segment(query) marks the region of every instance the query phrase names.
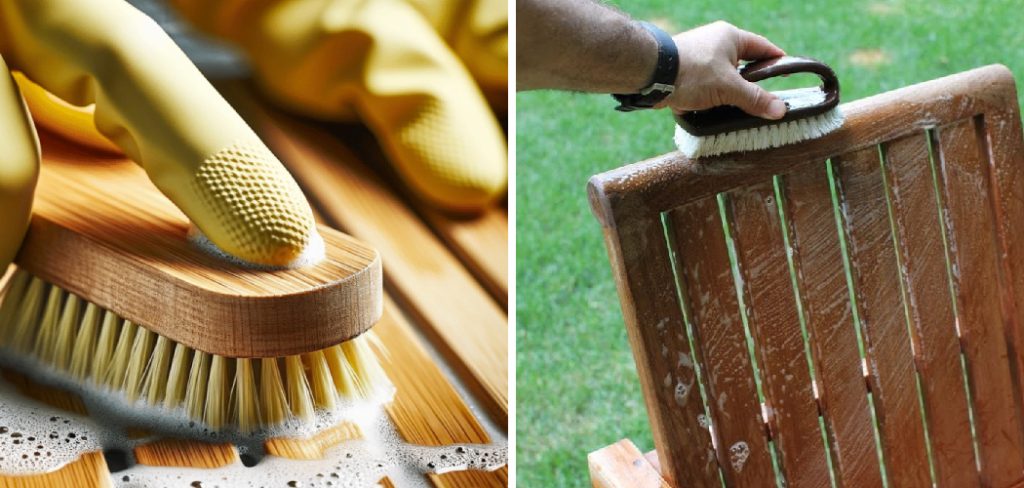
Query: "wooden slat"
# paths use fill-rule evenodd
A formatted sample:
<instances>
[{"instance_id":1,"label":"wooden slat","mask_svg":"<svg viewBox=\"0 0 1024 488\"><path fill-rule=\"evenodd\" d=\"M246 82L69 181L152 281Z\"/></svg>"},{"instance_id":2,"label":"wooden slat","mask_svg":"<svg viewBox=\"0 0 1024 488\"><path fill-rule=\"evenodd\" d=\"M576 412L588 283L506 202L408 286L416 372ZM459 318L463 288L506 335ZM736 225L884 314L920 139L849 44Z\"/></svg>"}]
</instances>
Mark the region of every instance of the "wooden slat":
<instances>
[{"instance_id":1,"label":"wooden slat","mask_svg":"<svg viewBox=\"0 0 1024 488\"><path fill-rule=\"evenodd\" d=\"M455 252L466 266L488 290L500 305L507 307L509 274L508 251L508 215L503 208L491 207L479 215L464 217L447 215L435 210L424 209L423 213L431 227L444 239L450 249Z\"/></svg>"},{"instance_id":2,"label":"wooden slat","mask_svg":"<svg viewBox=\"0 0 1024 488\"><path fill-rule=\"evenodd\" d=\"M326 450L342 442L359 439L364 437L358 425L344 421L333 427L324 430L309 438L277 438L269 439L264 443L267 454L295 459L322 459Z\"/></svg>"},{"instance_id":3,"label":"wooden slat","mask_svg":"<svg viewBox=\"0 0 1024 488\"><path fill-rule=\"evenodd\" d=\"M643 455L629 439L623 439L614 444L588 454L588 462L593 488L672 488L662 478L657 470L645 459Z\"/></svg>"},{"instance_id":4,"label":"wooden slat","mask_svg":"<svg viewBox=\"0 0 1024 488\"><path fill-rule=\"evenodd\" d=\"M463 443L487 443L492 440L430 356L416 340L412 327L405 319L391 299L386 298L383 318L374 329L386 348L386 353L382 355L382 365L397 389L396 397L387 409L400 435L409 443L424 445L445 445ZM438 488L506 487L508 467L492 472L468 471L428 476Z\"/></svg>"},{"instance_id":5,"label":"wooden slat","mask_svg":"<svg viewBox=\"0 0 1024 488\"><path fill-rule=\"evenodd\" d=\"M407 205L346 147L324 130L262 107L246 87L225 84L222 89L231 101L292 172L309 196L321 206L322 213L335 225L379 249L385 264L385 286L419 324L423 324L438 348L479 397L494 419L503 424L507 422L508 378L508 330L506 313Z\"/></svg>"},{"instance_id":6,"label":"wooden slat","mask_svg":"<svg viewBox=\"0 0 1024 488\"><path fill-rule=\"evenodd\" d=\"M228 465L239 461L239 456L236 448L230 443L215 444L202 442L177 439L162 439L134 448L137 463L153 466L193 467L214 468Z\"/></svg>"},{"instance_id":7,"label":"wooden slat","mask_svg":"<svg viewBox=\"0 0 1024 488\"><path fill-rule=\"evenodd\" d=\"M74 487L103 488L112 486L109 471L103 456L101 452L91 452L84 454L77 460L53 472L43 474L27 476L0 476L0 487L7 488L53 488Z\"/></svg>"},{"instance_id":8,"label":"wooden slat","mask_svg":"<svg viewBox=\"0 0 1024 488\"><path fill-rule=\"evenodd\" d=\"M848 287L845 279L842 253L835 221L827 171L824 162L819 162L785 178L787 213L791 222L797 279L811 343L816 375L837 481L843 486L881 486L881 473L876 452L872 418L867 398Z\"/></svg>"},{"instance_id":9,"label":"wooden slat","mask_svg":"<svg viewBox=\"0 0 1024 488\"><path fill-rule=\"evenodd\" d=\"M773 185L770 181L728 193L728 198L733 237L742 278L749 325L755 341L755 348L763 380L762 387L769 416L768 420L780 457L781 470L788 487L820 487L830 485L829 468L821 433L818 408L814 395L792 283L785 244Z\"/></svg>"},{"instance_id":10,"label":"wooden slat","mask_svg":"<svg viewBox=\"0 0 1024 488\"><path fill-rule=\"evenodd\" d=\"M872 147L844 155L832 160L837 174L837 184L849 250L860 323L862 328L869 377L890 487L928 487L932 484L922 417L918 396L914 359L899 282L900 278L878 148Z\"/></svg>"},{"instance_id":11,"label":"wooden slat","mask_svg":"<svg viewBox=\"0 0 1024 488\"><path fill-rule=\"evenodd\" d=\"M676 397L676 384L682 384L697 389L697 380L692 361L664 360L690 354L690 347L674 281L664 230L660 218L623 219L620 225L604 228L605 241L614 274L627 331L645 400L655 446L666 461L662 468L663 475L672 485L699 488L718 488L720 484L719 468L709 433L698 418L706 413L699 394L696 390L682 397Z\"/></svg>"},{"instance_id":12,"label":"wooden slat","mask_svg":"<svg viewBox=\"0 0 1024 488\"><path fill-rule=\"evenodd\" d=\"M676 258L690 320L696 336L695 341L700 351L698 355L712 422L719 460L727 484L743 486L775 486L775 479L745 334L723 228L716 199L710 198L668 212L671 235L674 239ZM698 386L667 377L665 387L674 386L676 396L699 398ZM660 361L688 363L693 360L687 355L678 357L662 349Z\"/></svg>"},{"instance_id":13,"label":"wooden slat","mask_svg":"<svg viewBox=\"0 0 1024 488\"><path fill-rule=\"evenodd\" d=\"M918 368L921 377L928 430L938 484L961 487L977 486L979 482L972 445L967 401L962 376L959 342L956 333L939 218L927 145L924 133L918 133L882 145L892 193L893 209L900 246L901 272L907 294Z\"/></svg>"},{"instance_id":14,"label":"wooden slat","mask_svg":"<svg viewBox=\"0 0 1024 488\"><path fill-rule=\"evenodd\" d=\"M984 131L988 137L990 176L994 180L991 186L998 232L1001 261L1002 306L1011 370L1019 387L1024 383L1024 301L1024 224L1024 167L1024 144L1019 110L1015 104L1006 106L1007 111L986 114L982 121ZM1018 404L1024 400L1018 395Z\"/></svg>"},{"instance_id":15,"label":"wooden slat","mask_svg":"<svg viewBox=\"0 0 1024 488\"><path fill-rule=\"evenodd\" d=\"M974 120L969 119L936 129L936 159L945 191L943 197L950 252L954 265L953 279L962 346L967 360L979 453L982 484L986 486L1003 486L1024 476L1024 445L1016 396L1019 392L1012 377L1003 327L998 273L999 259L996 243L996 227L989 183L987 147L982 147Z\"/></svg>"}]
</instances>

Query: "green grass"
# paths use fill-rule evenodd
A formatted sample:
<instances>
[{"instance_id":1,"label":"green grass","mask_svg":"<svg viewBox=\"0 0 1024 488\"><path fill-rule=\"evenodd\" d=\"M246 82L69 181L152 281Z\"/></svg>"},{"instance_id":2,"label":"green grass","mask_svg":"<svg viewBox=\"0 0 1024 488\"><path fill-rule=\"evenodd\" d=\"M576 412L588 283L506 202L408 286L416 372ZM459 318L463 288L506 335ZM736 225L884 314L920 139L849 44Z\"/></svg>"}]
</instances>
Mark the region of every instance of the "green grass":
<instances>
[{"instance_id":1,"label":"green grass","mask_svg":"<svg viewBox=\"0 0 1024 488\"><path fill-rule=\"evenodd\" d=\"M672 119L666 111L618 114L608 96L550 92L530 92L517 94L517 385L517 448L519 486L529 487L589 486L585 454L624 437L632 438L642 450L653 447L645 411L599 227L586 202L585 184L590 175L672 150ZM711 0L642 0L619 5L636 17L670 25L677 30L721 19L767 36L790 53L813 56L827 62L838 72L846 101L991 63L1004 63L1024 81L1024 28L1019 21L1022 6L1018 0L973 2L949 1L838 2L833 0L724 2Z\"/></svg>"}]
</instances>

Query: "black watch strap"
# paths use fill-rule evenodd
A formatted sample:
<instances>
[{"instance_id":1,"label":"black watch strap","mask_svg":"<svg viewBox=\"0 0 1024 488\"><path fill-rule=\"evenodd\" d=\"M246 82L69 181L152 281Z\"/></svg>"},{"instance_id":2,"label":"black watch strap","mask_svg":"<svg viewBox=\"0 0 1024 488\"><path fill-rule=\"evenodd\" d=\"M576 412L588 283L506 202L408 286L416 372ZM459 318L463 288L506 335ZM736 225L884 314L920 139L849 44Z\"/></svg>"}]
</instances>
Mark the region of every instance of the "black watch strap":
<instances>
[{"instance_id":1,"label":"black watch strap","mask_svg":"<svg viewBox=\"0 0 1024 488\"><path fill-rule=\"evenodd\" d=\"M675 42L668 33L648 22L639 23L654 36L658 44L658 57L655 69L648 84L639 93L629 94L615 94L611 95L621 104L614 109L625 112L652 108L673 92L679 67L679 56Z\"/></svg>"}]
</instances>

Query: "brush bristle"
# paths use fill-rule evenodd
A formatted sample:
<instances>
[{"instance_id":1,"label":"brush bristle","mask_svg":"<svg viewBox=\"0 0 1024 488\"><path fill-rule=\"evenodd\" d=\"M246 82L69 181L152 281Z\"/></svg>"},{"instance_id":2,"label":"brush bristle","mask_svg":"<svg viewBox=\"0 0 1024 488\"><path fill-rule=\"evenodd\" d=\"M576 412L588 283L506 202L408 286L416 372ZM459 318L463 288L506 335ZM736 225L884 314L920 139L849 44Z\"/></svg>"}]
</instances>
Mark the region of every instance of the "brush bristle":
<instances>
[{"instance_id":1,"label":"brush bristle","mask_svg":"<svg viewBox=\"0 0 1024 488\"><path fill-rule=\"evenodd\" d=\"M0 303L0 348L23 357L33 357L85 387L121 392L127 400L172 409L182 408L192 420L204 423L213 429L232 429L243 432L272 427L293 419L311 421L318 409L329 410L345 402L383 398L392 388L375 354L374 346L380 347L370 331L342 344L303 354L274 358L231 358L197 351L135 324L21 270L16 270L7 282Z\"/></svg>"},{"instance_id":2,"label":"brush bristle","mask_svg":"<svg viewBox=\"0 0 1024 488\"><path fill-rule=\"evenodd\" d=\"M678 149L689 158L695 158L737 152L752 151L783 146L821 137L841 127L845 119L841 111L838 107L816 116L749 129L706 136L694 136L677 125L674 139Z\"/></svg>"}]
</instances>

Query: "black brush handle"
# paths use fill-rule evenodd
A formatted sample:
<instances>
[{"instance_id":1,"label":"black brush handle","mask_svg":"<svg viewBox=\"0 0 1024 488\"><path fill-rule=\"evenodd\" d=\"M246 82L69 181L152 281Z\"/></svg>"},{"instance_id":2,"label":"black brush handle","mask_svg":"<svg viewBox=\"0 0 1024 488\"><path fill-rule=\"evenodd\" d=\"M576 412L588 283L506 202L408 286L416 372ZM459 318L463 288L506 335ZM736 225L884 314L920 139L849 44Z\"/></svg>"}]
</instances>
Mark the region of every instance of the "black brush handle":
<instances>
[{"instance_id":1,"label":"black brush handle","mask_svg":"<svg viewBox=\"0 0 1024 488\"><path fill-rule=\"evenodd\" d=\"M675 115L677 124L692 135L705 136L748 129L810 117L824 113L839 105L839 82L833 70L827 65L812 58L793 56L783 56L749 63L740 68L739 73L747 81L756 82L775 77L799 73L809 73L817 75L823 81L819 88L821 101L812 105L788 109L783 118L776 120L764 119L747 113L735 106L721 106L699 111L690 111Z\"/></svg>"}]
</instances>

